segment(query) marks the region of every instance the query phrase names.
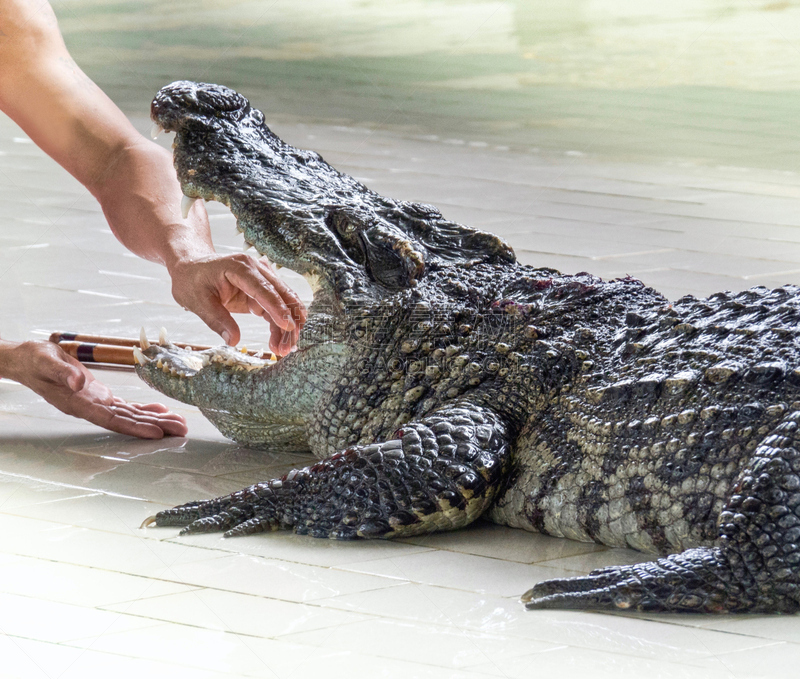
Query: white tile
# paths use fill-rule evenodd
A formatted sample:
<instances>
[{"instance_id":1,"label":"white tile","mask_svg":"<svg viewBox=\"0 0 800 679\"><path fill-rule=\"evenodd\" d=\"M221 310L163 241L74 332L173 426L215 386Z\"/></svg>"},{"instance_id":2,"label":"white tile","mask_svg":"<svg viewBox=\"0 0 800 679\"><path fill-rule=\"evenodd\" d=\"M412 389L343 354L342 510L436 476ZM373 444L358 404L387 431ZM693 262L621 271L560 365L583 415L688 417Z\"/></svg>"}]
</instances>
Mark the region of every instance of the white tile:
<instances>
[{"instance_id":1,"label":"white tile","mask_svg":"<svg viewBox=\"0 0 800 679\"><path fill-rule=\"evenodd\" d=\"M84 679L98 677L113 677L121 679L139 679L144 676L150 679L234 679L235 675L210 671L203 668L191 667L170 661L152 661L134 657L130 648L127 654L112 654L99 652L89 649L50 643L16 637L0 637L0 649L3 659L3 677L10 679Z\"/></svg>"},{"instance_id":2,"label":"white tile","mask_svg":"<svg viewBox=\"0 0 800 679\"><path fill-rule=\"evenodd\" d=\"M260 637L276 637L296 632L332 627L363 620L365 616L316 605L311 605L211 589L199 589L183 593L134 600L105 607L106 609L154 620L179 623L212 630L219 630Z\"/></svg>"},{"instance_id":3,"label":"white tile","mask_svg":"<svg viewBox=\"0 0 800 679\"><path fill-rule=\"evenodd\" d=\"M506 633L526 622L529 614L515 597L508 598L490 594L411 583L405 583L399 586L343 595L314 602L322 606L395 619L399 619L429 624L435 624L501 634Z\"/></svg>"},{"instance_id":4,"label":"white tile","mask_svg":"<svg viewBox=\"0 0 800 679\"><path fill-rule=\"evenodd\" d=\"M93 607L190 591L192 588L173 582L152 577L134 576L89 566L79 566L44 558L21 557L15 556L4 562L0 562L0 591L7 593L74 605ZM158 574L153 570L153 576Z\"/></svg>"},{"instance_id":5,"label":"white tile","mask_svg":"<svg viewBox=\"0 0 800 679\"><path fill-rule=\"evenodd\" d=\"M775 642L756 649L749 649L727 654L720 654L715 660L720 666L725 668L735 676L774 678L787 674L792 674L800 663L800 643Z\"/></svg>"},{"instance_id":6,"label":"white tile","mask_svg":"<svg viewBox=\"0 0 800 679\"><path fill-rule=\"evenodd\" d=\"M96 493L91 495L26 506L11 510L0 509L6 513L79 527L142 537L158 538L157 534L139 530L143 520L172 505L153 503L143 500L117 496L101 493Z\"/></svg>"},{"instance_id":7,"label":"white tile","mask_svg":"<svg viewBox=\"0 0 800 679\"><path fill-rule=\"evenodd\" d=\"M89 566L117 572L166 579L175 579L172 575L173 569L180 564L218 558L220 553L205 549L165 542L150 538L111 533L4 515L0 515L0 530L8 526L9 532L4 534L4 549L7 553L53 560L78 565Z\"/></svg>"},{"instance_id":8,"label":"white tile","mask_svg":"<svg viewBox=\"0 0 800 679\"><path fill-rule=\"evenodd\" d=\"M105 634L155 625L153 621L133 616L82 606L77 606L4 593L0 594L3 616L0 625L3 634L53 642L63 642L73 639L88 637L95 638Z\"/></svg>"},{"instance_id":9,"label":"white tile","mask_svg":"<svg viewBox=\"0 0 800 679\"><path fill-rule=\"evenodd\" d=\"M746 635L764 641L783 641L800 643L800 616L794 615L739 615L735 616L703 616L699 624L706 629L711 629L738 635Z\"/></svg>"},{"instance_id":10,"label":"white tile","mask_svg":"<svg viewBox=\"0 0 800 679\"><path fill-rule=\"evenodd\" d=\"M93 491L69 487L55 483L47 483L34 479L0 473L0 512L9 512L21 508L68 498L82 497L91 494Z\"/></svg>"},{"instance_id":11,"label":"white tile","mask_svg":"<svg viewBox=\"0 0 800 679\"><path fill-rule=\"evenodd\" d=\"M680 663L687 663L739 650L762 647L770 641L750 635L744 630L739 634L721 632L678 624L668 624L617 615L606 615L589 612L551 611L546 615L539 615L540 611L529 611L522 622L508 632L513 635L555 643L560 642L574 647Z\"/></svg>"},{"instance_id":12,"label":"white tile","mask_svg":"<svg viewBox=\"0 0 800 679\"><path fill-rule=\"evenodd\" d=\"M283 641L263 639L219 631L214 631L181 625L163 623L148 628L100 636L91 643L90 649L107 653L128 654L135 648L136 657L162 662L170 662L180 658L181 663L194 668L251 677L263 677L272 679L276 676L293 676L295 669L312 658L323 658L334 653L329 650ZM77 640L66 645L84 646L83 642Z\"/></svg>"},{"instance_id":13,"label":"white tile","mask_svg":"<svg viewBox=\"0 0 800 679\"><path fill-rule=\"evenodd\" d=\"M528 564L547 561L604 550L605 547L591 543L584 543L551 537L495 524L485 521L478 521L464 529L428 535L402 540L409 543L430 548L489 557Z\"/></svg>"},{"instance_id":14,"label":"white tile","mask_svg":"<svg viewBox=\"0 0 800 679\"><path fill-rule=\"evenodd\" d=\"M497 657L493 662L475 666L473 670L488 672L496 671L509 679L527 679L532 676L557 676L561 679L637 679L644 677L651 679L740 679L744 676L754 676L741 674L735 669L729 669L714 661L700 661L695 664L669 662L661 659L655 660L568 646L562 646L553 650L520 657Z\"/></svg>"},{"instance_id":15,"label":"white tile","mask_svg":"<svg viewBox=\"0 0 800 679\"><path fill-rule=\"evenodd\" d=\"M180 544L188 544L231 553L258 556L279 560L326 567L343 565L430 551L427 547L388 540L369 540L343 541L323 539L297 535L289 531L278 531L269 533L233 538L224 538L221 533L171 538L168 540ZM150 528L154 535L159 533L158 529Z\"/></svg>"},{"instance_id":16,"label":"white tile","mask_svg":"<svg viewBox=\"0 0 800 679\"><path fill-rule=\"evenodd\" d=\"M416 623L378 619L307 632L294 633L281 638L330 649L357 651L371 655L399 660L411 658L421 663L455 669L460 668L466 669L493 662L500 658L509 658L537 651L547 651L557 648L559 644L497 636L459 628L455 626L439 626Z\"/></svg>"},{"instance_id":17,"label":"white tile","mask_svg":"<svg viewBox=\"0 0 800 679\"><path fill-rule=\"evenodd\" d=\"M306 658L292 670L292 679L318 679L322 677L329 679L344 679L380 677L382 679L481 679L498 676L496 672L477 672L475 668L463 669L455 669L418 662L412 657L398 659L374 656L360 651L341 651L319 658ZM413 652L409 652L408 656L413 656Z\"/></svg>"},{"instance_id":18,"label":"white tile","mask_svg":"<svg viewBox=\"0 0 800 679\"><path fill-rule=\"evenodd\" d=\"M349 593L394 586L399 583L393 579L371 575L242 555L220 557L204 562L185 563L177 564L170 568L170 577L182 583L230 591L264 596L287 601L309 602L318 599Z\"/></svg>"},{"instance_id":19,"label":"white tile","mask_svg":"<svg viewBox=\"0 0 800 679\"><path fill-rule=\"evenodd\" d=\"M423 553L345 565L340 568L392 578L403 581L489 593L500 596L520 596L540 580L566 576L567 572L556 567L549 568L453 552L429 551Z\"/></svg>"}]
</instances>

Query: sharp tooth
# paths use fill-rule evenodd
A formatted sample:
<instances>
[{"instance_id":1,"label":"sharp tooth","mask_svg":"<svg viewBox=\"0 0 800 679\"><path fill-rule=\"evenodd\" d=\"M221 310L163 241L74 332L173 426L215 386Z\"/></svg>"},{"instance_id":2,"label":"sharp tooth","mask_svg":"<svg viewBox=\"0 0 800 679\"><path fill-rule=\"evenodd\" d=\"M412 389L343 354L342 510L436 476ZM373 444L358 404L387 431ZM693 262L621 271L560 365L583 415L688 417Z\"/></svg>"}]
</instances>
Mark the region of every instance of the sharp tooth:
<instances>
[{"instance_id":1,"label":"sharp tooth","mask_svg":"<svg viewBox=\"0 0 800 679\"><path fill-rule=\"evenodd\" d=\"M186 219L192 206L197 199L184 195L181 201L181 211L183 219Z\"/></svg>"},{"instance_id":2,"label":"sharp tooth","mask_svg":"<svg viewBox=\"0 0 800 679\"><path fill-rule=\"evenodd\" d=\"M150 135L153 140L156 140L158 137L164 130L160 124L154 121L151 127Z\"/></svg>"},{"instance_id":3,"label":"sharp tooth","mask_svg":"<svg viewBox=\"0 0 800 679\"><path fill-rule=\"evenodd\" d=\"M163 365L163 361L159 358L157 361L157 368L162 369L164 364Z\"/></svg>"},{"instance_id":4,"label":"sharp tooth","mask_svg":"<svg viewBox=\"0 0 800 679\"><path fill-rule=\"evenodd\" d=\"M244 243L243 248L244 253L253 247L253 244L245 240Z\"/></svg>"},{"instance_id":5,"label":"sharp tooth","mask_svg":"<svg viewBox=\"0 0 800 679\"><path fill-rule=\"evenodd\" d=\"M148 349L150 347L150 343L147 339L146 334L144 327L142 327L140 331L140 341L141 349L144 350Z\"/></svg>"},{"instance_id":6,"label":"sharp tooth","mask_svg":"<svg viewBox=\"0 0 800 679\"><path fill-rule=\"evenodd\" d=\"M139 348L134 346L133 351L134 360L135 360L137 364L144 366L151 360L145 356Z\"/></svg>"},{"instance_id":7,"label":"sharp tooth","mask_svg":"<svg viewBox=\"0 0 800 679\"><path fill-rule=\"evenodd\" d=\"M274 267L276 270L280 270L280 269L284 268L283 265L281 265L276 263L275 262Z\"/></svg>"},{"instance_id":8,"label":"sharp tooth","mask_svg":"<svg viewBox=\"0 0 800 679\"><path fill-rule=\"evenodd\" d=\"M169 341L166 329L162 327L159 332L159 343L161 346L165 346L169 344Z\"/></svg>"}]
</instances>

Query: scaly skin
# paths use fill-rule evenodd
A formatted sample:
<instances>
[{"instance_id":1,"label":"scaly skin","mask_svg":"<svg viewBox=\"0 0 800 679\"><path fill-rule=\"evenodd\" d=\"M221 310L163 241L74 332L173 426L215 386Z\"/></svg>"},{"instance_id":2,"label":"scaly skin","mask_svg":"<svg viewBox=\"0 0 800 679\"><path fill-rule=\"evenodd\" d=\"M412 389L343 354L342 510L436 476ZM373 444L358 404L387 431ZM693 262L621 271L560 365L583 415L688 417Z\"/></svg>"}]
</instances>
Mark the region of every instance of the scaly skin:
<instances>
[{"instance_id":1,"label":"scaly skin","mask_svg":"<svg viewBox=\"0 0 800 679\"><path fill-rule=\"evenodd\" d=\"M232 536L282 528L328 538L394 537L462 527L480 516L533 531L671 556L638 565L603 569L585 577L540 583L523 597L529 608L590 608L701 612L795 612L800 604L800 432L800 288L721 293L703 301L688 296L673 304L632 278L605 282L586 273L573 276L517 265L511 252L498 238L447 221L433 208L384 199L331 168L317 155L293 149L276 138L242 96L219 86L176 83L158 92L152 117L166 129L176 131L175 162L185 193L229 203L247 240L275 260L308 276L317 288L297 352L272 366L219 349L200 355L169 345L149 347L138 374L168 395L199 406L225 434L241 442L279 449L308 449L322 461L226 497L191 503L157 514L156 524L183 526L186 533L222 530Z\"/></svg>"}]
</instances>

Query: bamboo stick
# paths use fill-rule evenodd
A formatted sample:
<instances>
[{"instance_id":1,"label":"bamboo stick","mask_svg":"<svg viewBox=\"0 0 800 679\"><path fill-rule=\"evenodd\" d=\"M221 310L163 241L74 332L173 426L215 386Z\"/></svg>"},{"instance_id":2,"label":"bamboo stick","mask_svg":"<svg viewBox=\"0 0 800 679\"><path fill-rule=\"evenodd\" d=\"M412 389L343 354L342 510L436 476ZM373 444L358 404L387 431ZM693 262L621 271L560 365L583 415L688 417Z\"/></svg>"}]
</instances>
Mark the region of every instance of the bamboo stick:
<instances>
[{"instance_id":1,"label":"bamboo stick","mask_svg":"<svg viewBox=\"0 0 800 679\"><path fill-rule=\"evenodd\" d=\"M52 332L49 338L51 342L60 343L69 341L74 342L129 347L140 346L140 340L138 339L77 333L67 332ZM204 350L212 347L208 345L191 344L180 342L174 342L175 345L181 348L185 348L190 347L196 350ZM257 352L247 352L252 355Z\"/></svg>"},{"instance_id":2,"label":"bamboo stick","mask_svg":"<svg viewBox=\"0 0 800 679\"><path fill-rule=\"evenodd\" d=\"M66 332L53 332L49 339L63 348L70 355L82 362L134 366L136 363L133 357L133 347L141 347L139 339ZM173 342L175 346L185 349L189 348L200 351L213 348L207 345L202 345L179 342ZM241 351L247 355L256 356L277 360L277 357L269 352Z\"/></svg>"},{"instance_id":3,"label":"bamboo stick","mask_svg":"<svg viewBox=\"0 0 800 679\"><path fill-rule=\"evenodd\" d=\"M136 362L133 354L133 346L125 346L82 342L78 341L64 341L56 343L71 356L84 363L103 363L134 366Z\"/></svg>"}]
</instances>

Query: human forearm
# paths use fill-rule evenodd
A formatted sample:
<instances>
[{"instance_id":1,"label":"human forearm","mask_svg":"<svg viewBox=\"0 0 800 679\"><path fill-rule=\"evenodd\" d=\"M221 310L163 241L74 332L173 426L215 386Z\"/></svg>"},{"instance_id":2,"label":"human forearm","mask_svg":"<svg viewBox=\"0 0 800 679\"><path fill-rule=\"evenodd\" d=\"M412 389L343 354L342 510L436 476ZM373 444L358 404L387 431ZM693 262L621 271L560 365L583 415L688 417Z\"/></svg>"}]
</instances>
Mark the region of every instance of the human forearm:
<instances>
[{"instance_id":1,"label":"human forearm","mask_svg":"<svg viewBox=\"0 0 800 679\"><path fill-rule=\"evenodd\" d=\"M180 214L181 189L176 179L169 152L139 136L123 148L115 157L102 178L89 188L101 205L109 225L116 236L128 249L146 259L163 264L172 276L180 264L196 260L214 253L209 226L202 204L196 204L191 211L188 219L184 220Z\"/></svg>"},{"instance_id":2,"label":"human forearm","mask_svg":"<svg viewBox=\"0 0 800 679\"><path fill-rule=\"evenodd\" d=\"M53 11L43 0L0 0L0 108L15 120L38 145L82 183L99 201L112 231L123 244L141 257L164 264L171 275L175 300L198 315L228 342L238 343L240 331L230 312L252 313L267 319L271 326L270 349L283 354L295 343L306 313L301 302L268 265L242 255L216 255L204 206L197 202L184 220L180 214L181 192L168 152L141 136L111 100L76 65L64 46Z\"/></svg>"}]
</instances>

